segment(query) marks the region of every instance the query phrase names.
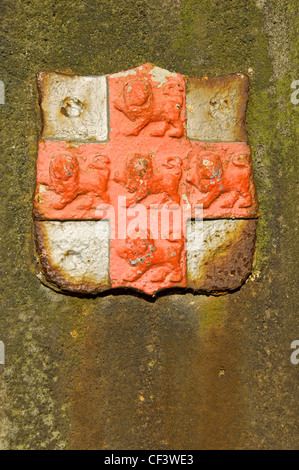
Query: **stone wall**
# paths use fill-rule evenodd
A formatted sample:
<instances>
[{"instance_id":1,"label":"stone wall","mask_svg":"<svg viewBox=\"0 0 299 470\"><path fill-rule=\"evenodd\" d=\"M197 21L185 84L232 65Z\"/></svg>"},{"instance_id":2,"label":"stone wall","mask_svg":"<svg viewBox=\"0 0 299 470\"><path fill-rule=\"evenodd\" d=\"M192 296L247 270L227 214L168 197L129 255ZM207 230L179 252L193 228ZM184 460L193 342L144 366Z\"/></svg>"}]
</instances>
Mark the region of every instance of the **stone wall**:
<instances>
[{"instance_id":1,"label":"stone wall","mask_svg":"<svg viewBox=\"0 0 299 470\"><path fill-rule=\"evenodd\" d=\"M298 135L295 128L299 107L291 102L291 83L298 78L298 16L296 0L63 0L25 0L3 0L1 16L1 56L0 79L5 83L5 104L1 106L1 207L2 297L0 317L0 339L5 345L5 365L0 365L0 449L249 449L298 448L298 367L290 362L291 342L299 338L297 313L298 299L296 286L298 248L295 200L298 183L297 156ZM218 297L197 295L165 295L153 300L131 295L113 295L86 298L59 294L42 285L37 277L31 212L36 173L37 143L41 128L36 81L36 72L43 70L85 75L103 75L139 65L148 61L169 70L195 76L227 74L237 72L248 74L250 81L247 127L251 147L261 215L259 221L254 272L239 291Z\"/></svg>"}]
</instances>

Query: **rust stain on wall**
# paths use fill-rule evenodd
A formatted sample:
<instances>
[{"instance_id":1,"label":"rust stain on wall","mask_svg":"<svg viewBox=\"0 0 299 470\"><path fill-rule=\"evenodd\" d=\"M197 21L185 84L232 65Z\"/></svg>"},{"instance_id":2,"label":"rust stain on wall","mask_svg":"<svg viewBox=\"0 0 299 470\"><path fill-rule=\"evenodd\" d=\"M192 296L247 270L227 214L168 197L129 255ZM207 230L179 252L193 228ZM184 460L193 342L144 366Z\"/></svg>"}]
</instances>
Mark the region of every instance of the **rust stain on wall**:
<instances>
[{"instance_id":1,"label":"rust stain on wall","mask_svg":"<svg viewBox=\"0 0 299 470\"><path fill-rule=\"evenodd\" d=\"M226 302L223 297L213 299L212 303L207 299L194 303L190 294L184 297L184 310L177 296L171 297L170 302L163 298L151 305L140 299L125 300L111 299L100 317L95 310L88 318L80 365L72 380L71 418L72 428L72 449L184 449L187 441L189 449L208 448L224 448L232 443L234 430L230 426L235 420L240 427L244 418L242 409L246 398L242 382L242 372L240 366L242 346L236 333L237 323L228 321L225 311ZM209 323L202 327L207 317L209 315Z\"/></svg>"}]
</instances>

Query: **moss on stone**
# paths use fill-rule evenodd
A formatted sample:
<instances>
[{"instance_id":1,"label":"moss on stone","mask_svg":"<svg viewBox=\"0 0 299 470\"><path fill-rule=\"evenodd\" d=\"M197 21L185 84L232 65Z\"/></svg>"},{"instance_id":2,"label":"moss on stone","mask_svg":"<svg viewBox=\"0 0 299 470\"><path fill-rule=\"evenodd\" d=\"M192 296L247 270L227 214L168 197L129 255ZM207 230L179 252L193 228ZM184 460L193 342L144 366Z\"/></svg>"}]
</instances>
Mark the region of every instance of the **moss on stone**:
<instances>
[{"instance_id":1,"label":"moss on stone","mask_svg":"<svg viewBox=\"0 0 299 470\"><path fill-rule=\"evenodd\" d=\"M2 0L1 79L5 82L6 104L1 106L1 174L2 270L1 277L3 285L0 338L6 344L6 364L2 371L1 398L4 402L0 417L3 448L34 449L55 449L85 445L95 448L162 448L221 448L267 446L290 448L295 446L295 405L291 399L294 370L288 369L288 353L281 358L293 337L293 310L298 246L294 236L297 216L294 201L298 178L296 125L299 109L290 102L290 83L298 77L298 33L294 24L298 9L296 0L161 0L101 0L56 0ZM199 296L176 296L175 300L164 297L151 304L132 296L115 296L87 299L58 294L41 285L35 274L34 246L31 219L31 200L35 184L35 169L40 122L35 76L38 71L47 70L86 75L111 73L147 62L188 75L218 75L236 72L249 73L251 83L247 119L261 214L258 231L255 276L240 291L220 300L207 297L203 303ZM218 382L217 366L232 369L233 382ZM139 400L134 401L141 391L155 398L141 410ZM197 335L200 318L205 318L207 335ZM149 374L147 365L153 356L157 364ZM277 352L270 359L264 354L267 347ZM288 383L285 394L276 392L282 383ZM264 409L266 401L271 403L272 414ZM265 338L265 325L270 333Z\"/></svg>"}]
</instances>

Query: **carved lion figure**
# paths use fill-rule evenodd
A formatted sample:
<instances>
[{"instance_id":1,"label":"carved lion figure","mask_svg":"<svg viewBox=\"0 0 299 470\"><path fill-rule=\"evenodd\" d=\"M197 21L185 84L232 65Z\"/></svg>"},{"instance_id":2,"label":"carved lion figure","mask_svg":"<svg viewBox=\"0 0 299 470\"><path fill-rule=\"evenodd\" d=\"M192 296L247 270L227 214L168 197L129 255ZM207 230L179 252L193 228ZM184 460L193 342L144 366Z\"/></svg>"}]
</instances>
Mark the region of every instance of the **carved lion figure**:
<instances>
[{"instance_id":1,"label":"carved lion figure","mask_svg":"<svg viewBox=\"0 0 299 470\"><path fill-rule=\"evenodd\" d=\"M182 107L184 103L184 87L179 79L173 78L169 79L161 88L152 88L151 84L144 78L132 79L124 85L122 96L120 99L115 100L114 104L115 108L124 113L130 121L134 122L135 126L127 128L124 132L125 135L138 135L141 130L151 122L156 122L160 124L151 129L151 135L156 136L163 136L167 132L168 136L179 137L184 136L185 130L181 115Z\"/></svg>"},{"instance_id":2,"label":"carved lion figure","mask_svg":"<svg viewBox=\"0 0 299 470\"><path fill-rule=\"evenodd\" d=\"M134 154L128 158L128 162L126 168L126 172L120 177L118 172L115 173L114 180L124 186L128 192L136 194L126 202L128 206L139 202L152 194L162 194L164 200L160 202L165 202L170 199L179 204L180 200L180 197L178 193L178 186L181 175L181 168L182 162L179 157L169 157L162 166L168 170L167 172L159 173L153 171L152 157L149 155Z\"/></svg>"},{"instance_id":3,"label":"carved lion figure","mask_svg":"<svg viewBox=\"0 0 299 470\"><path fill-rule=\"evenodd\" d=\"M92 162L88 165L88 169L96 171L90 172L84 172L80 171L78 160L75 156L65 155L58 155L51 158L49 170L51 184L51 189L62 196L58 202L53 203L53 207L58 210L62 209L68 204L74 200L77 196L90 193L94 196L100 197L103 201L109 203L110 199L107 193L107 184L109 179L110 173L109 165L110 161L108 157L101 155L95 156Z\"/></svg>"},{"instance_id":4,"label":"carved lion figure","mask_svg":"<svg viewBox=\"0 0 299 470\"><path fill-rule=\"evenodd\" d=\"M197 202L203 204L204 209L209 208L212 203L221 196L221 207L226 208L232 208L236 203L239 208L250 207L252 202L250 190L250 180L251 168L247 155L236 155L226 161L225 169L222 163L221 156L221 151L214 151L210 149L205 150L201 148L195 147L189 154L191 166L191 172L187 180L191 184L197 188L203 195Z\"/></svg>"},{"instance_id":5,"label":"carved lion figure","mask_svg":"<svg viewBox=\"0 0 299 470\"><path fill-rule=\"evenodd\" d=\"M124 245L118 248L118 254L128 262L128 269L123 276L124 281L134 281L140 278L149 269L154 268L150 279L154 282L164 281L167 277L172 282L179 282L182 278L182 273L180 265L180 259L184 244L183 239L167 241L168 249L157 246L152 238L149 229L146 234L136 229L135 233L130 234L127 238Z\"/></svg>"}]
</instances>

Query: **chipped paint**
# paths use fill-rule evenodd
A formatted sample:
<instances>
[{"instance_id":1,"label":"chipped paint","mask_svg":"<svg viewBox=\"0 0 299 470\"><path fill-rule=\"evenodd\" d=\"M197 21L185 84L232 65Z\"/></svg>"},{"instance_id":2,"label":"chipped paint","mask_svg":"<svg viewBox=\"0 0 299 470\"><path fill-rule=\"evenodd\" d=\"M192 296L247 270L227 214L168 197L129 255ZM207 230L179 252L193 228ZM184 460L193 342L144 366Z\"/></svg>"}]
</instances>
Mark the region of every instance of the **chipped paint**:
<instances>
[{"instance_id":1,"label":"chipped paint","mask_svg":"<svg viewBox=\"0 0 299 470\"><path fill-rule=\"evenodd\" d=\"M152 81L160 83L157 85L159 89L163 84L166 83L169 77L177 77L177 73L173 73L159 67L155 66L154 65L150 72L151 77L152 75Z\"/></svg>"},{"instance_id":2,"label":"chipped paint","mask_svg":"<svg viewBox=\"0 0 299 470\"><path fill-rule=\"evenodd\" d=\"M206 274L206 257L216 259L224 244L228 243L228 234L218 229L220 219L253 219L258 217L258 207L253 177L250 146L235 139L245 135L245 113L249 78L242 74L210 78L188 78L147 63L134 69L103 77L75 77L41 72L38 77L44 121L43 139L40 140L37 167L37 183L34 201L34 216L36 220L37 244L42 271L46 280L60 289L83 293L96 293L118 287L133 288L153 296L167 287L188 288L215 293L236 288L244 282L251 269L256 229L249 231L251 256L247 269L241 269L235 259L237 276L223 280L222 273ZM93 95L95 86L102 95L103 104L108 94L106 82L109 88L109 112L110 123L109 140L101 142L90 142L89 125L81 135L75 123L83 119L86 105ZM189 218L195 218L197 205L203 206L203 219L213 219L204 225L204 237L220 236L224 242L207 245L201 256L189 249L187 267L186 248L191 241L185 239L186 220L182 219L185 204L190 210ZM94 227L95 219L104 219L111 225L111 241L106 233L105 241L98 240L94 231L89 240L98 252L98 265L96 261L96 251L86 258L84 244L79 235L85 233L84 221L90 221L88 227ZM177 206L181 218L179 222L174 219L170 228L161 227L159 236L153 236L151 209L153 205ZM120 200L124 201L124 208L129 209L138 204L144 209L145 227L128 231L129 223L120 229L119 220L131 218L124 213ZM208 98L210 107L207 115L199 116L199 111ZM234 243L240 247L240 231L233 229ZM224 221L222 225L237 227L251 225ZM66 142L64 135L64 122L72 129ZM58 128L50 134L47 129L53 121ZM57 112L67 121L55 122ZM202 140L198 140L197 128L201 130ZM63 237L67 238L68 250L64 245ZM207 142L212 134L215 142ZM212 117L215 126L208 125ZM104 204L107 210L98 210ZM81 84L83 95L78 93ZM68 256L61 252L65 247ZM89 270L83 266L89 262ZM69 226L71 236L66 234Z\"/></svg>"},{"instance_id":3,"label":"chipped paint","mask_svg":"<svg viewBox=\"0 0 299 470\"><path fill-rule=\"evenodd\" d=\"M189 232L187 229L187 273L188 285L194 289L206 292L219 293L238 288L248 277L251 272L253 259L252 254L254 249L257 220L253 219L249 220L240 219L238 220L218 220L210 221L206 220L202 222L202 229L203 231L201 240L196 240L194 236L194 229L189 236ZM190 231L192 224L197 222L191 221L187 226Z\"/></svg>"},{"instance_id":4,"label":"chipped paint","mask_svg":"<svg viewBox=\"0 0 299 470\"><path fill-rule=\"evenodd\" d=\"M106 77L102 76L96 77L83 77L66 75L52 72L40 72L37 77L40 94L40 99L43 118L43 128L42 135L45 139L79 141L106 141L108 138L108 126L107 103L108 95Z\"/></svg>"},{"instance_id":5,"label":"chipped paint","mask_svg":"<svg viewBox=\"0 0 299 470\"><path fill-rule=\"evenodd\" d=\"M116 73L110 75L112 79L113 78L126 77L130 75L136 75L136 69L128 69L130 70L123 71Z\"/></svg>"},{"instance_id":6,"label":"chipped paint","mask_svg":"<svg viewBox=\"0 0 299 470\"><path fill-rule=\"evenodd\" d=\"M248 76L241 74L232 74L227 76L217 77L203 77L199 78L191 77L186 77L186 96L187 118L187 135L192 139L228 142L239 141L243 141L247 142L247 136L245 124L245 114L248 97L249 81Z\"/></svg>"},{"instance_id":7,"label":"chipped paint","mask_svg":"<svg viewBox=\"0 0 299 470\"><path fill-rule=\"evenodd\" d=\"M35 228L38 253L40 262L42 278L46 283L50 283L62 290L71 290L75 292L88 293L98 293L109 286L109 223L106 221L84 221L79 223L75 221L66 221L62 222L54 221L35 221Z\"/></svg>"}]
</instances>

